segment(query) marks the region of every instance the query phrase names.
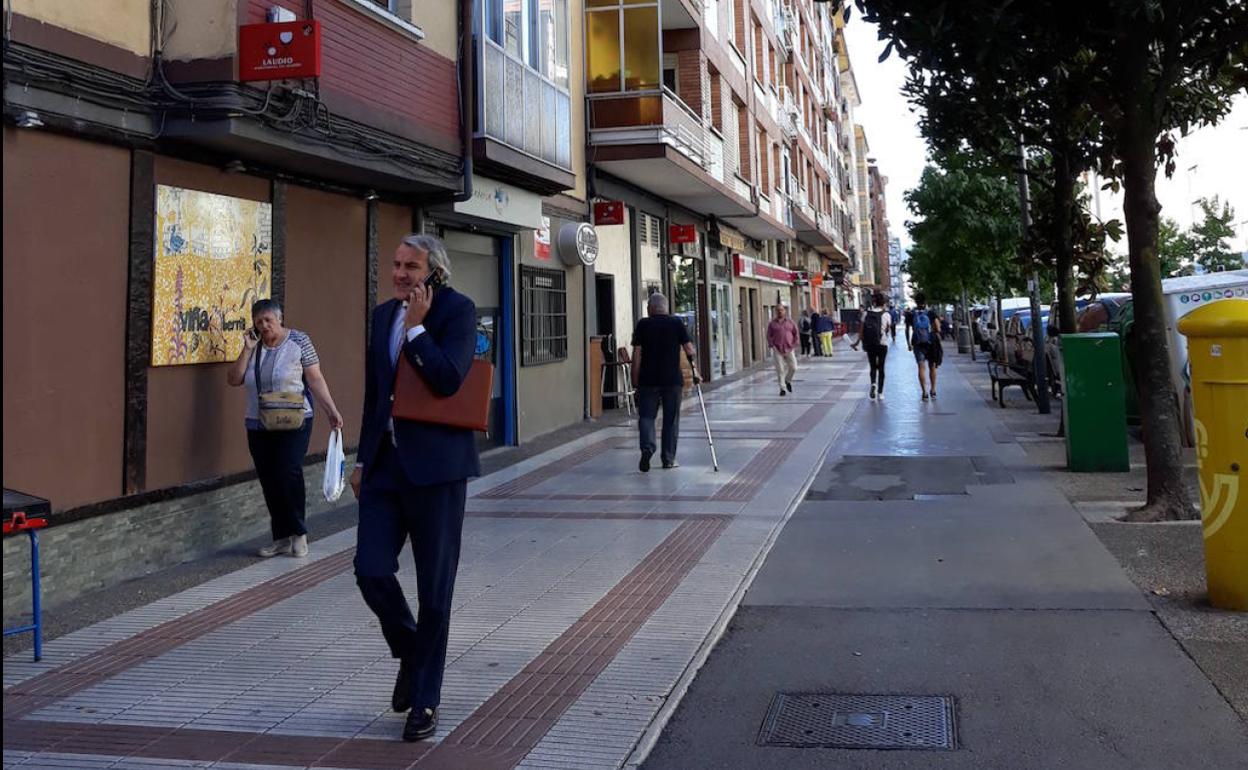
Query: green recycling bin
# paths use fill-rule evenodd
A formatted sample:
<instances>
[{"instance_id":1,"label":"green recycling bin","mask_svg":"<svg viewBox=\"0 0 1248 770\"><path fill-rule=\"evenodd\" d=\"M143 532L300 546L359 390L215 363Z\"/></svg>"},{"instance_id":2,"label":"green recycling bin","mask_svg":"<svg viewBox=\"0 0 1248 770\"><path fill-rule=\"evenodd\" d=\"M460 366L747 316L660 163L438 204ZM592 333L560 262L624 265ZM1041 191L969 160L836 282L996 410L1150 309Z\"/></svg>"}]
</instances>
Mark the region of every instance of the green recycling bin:
<instances>
[{"instance_id":1,"label":"green recycling bin","mask_svg":"<svg viewBox=\"0 0 1248 770\"><path fill-rule=\"evenodd\" d=\"M1129 471L1121 346L1119 335L1111 333L1062 334L1062 352L1066 377L1063 416L1065 428L1068 470L1078 472L1125 472Z\"/></svg>"}]
</instances>

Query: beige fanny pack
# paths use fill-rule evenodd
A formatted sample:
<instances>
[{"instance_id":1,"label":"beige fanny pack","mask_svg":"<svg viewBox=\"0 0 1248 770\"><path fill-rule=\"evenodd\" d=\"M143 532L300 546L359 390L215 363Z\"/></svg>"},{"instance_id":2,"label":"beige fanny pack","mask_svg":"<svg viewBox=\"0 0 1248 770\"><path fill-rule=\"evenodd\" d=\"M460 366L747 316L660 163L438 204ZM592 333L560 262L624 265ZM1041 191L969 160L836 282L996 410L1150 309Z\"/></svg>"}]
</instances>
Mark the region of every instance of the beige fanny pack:
<instances>
[{"instance_id":1,"label":"beige fanny pack","mask_svg":"<svg viewBox=\"0 0 1248 770\"><path fill-rule=\"evenodd\" d=\"M304 405L304 392L286 391L260 392L260 357L258 349L254 355L255 363L255 379L258 396L258 414L262 428L267 431L289 431L302 429L305 420Z\"/></svg>"},{"instance_id":2,"label":"beige fanny pack","mask_svg":"<svg viewBox=\"0 0 1248 770\"><path fill-rule=\"evenodd\" d=\"M264 431L280 431L297 430L303 427L305 417L304 410L304 397L302 393L291 391L280 391L259 394L259 418Z\"/></svg>"}]
</instances>

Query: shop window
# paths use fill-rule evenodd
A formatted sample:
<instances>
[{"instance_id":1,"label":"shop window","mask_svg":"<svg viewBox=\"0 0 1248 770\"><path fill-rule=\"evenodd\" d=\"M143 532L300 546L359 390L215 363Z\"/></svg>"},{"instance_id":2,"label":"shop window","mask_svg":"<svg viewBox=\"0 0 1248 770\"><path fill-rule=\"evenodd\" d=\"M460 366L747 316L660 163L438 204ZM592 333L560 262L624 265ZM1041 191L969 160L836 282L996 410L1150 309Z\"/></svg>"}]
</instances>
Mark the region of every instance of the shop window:
<instances>
[{"instance_id":1,"label":"shop window","mask_svg":"<svg viewBox=\"0 0 1248 770\"><path fill-rule=\"evenodd\" d=\"M523 366L535 365L565 360L567 356L567 328L566 277L564 272L533 268L521 267L521 313L522 331L521 362Z\"/></svg>"}]
</instances>

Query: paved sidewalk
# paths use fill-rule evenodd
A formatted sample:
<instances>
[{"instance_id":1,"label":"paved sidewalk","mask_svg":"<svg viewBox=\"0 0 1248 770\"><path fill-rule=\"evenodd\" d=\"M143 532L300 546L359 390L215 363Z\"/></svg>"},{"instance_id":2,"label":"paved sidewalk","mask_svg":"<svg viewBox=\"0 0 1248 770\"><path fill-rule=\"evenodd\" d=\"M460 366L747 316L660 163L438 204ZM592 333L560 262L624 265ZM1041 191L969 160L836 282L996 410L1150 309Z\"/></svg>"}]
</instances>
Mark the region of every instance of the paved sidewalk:
<instances>
[{"instance_id":1,"label":"paved sidewalk","mask_svg":"<svg viewBox=\"0 0 1248 770\"><path fill-rule=\"evenodd\" d=\"M935 402L920 403L913 359L901 346L889 355L886 403L863 402L841 434L803 502L789 519L729 626L646 761L645 768L1123 768L1248 768L1248 728L1161 623L1111 554L1000 420L1000 410L981 399L947 353ZM916 745L918 736L889 727L899 713L865 707L831 710L830 695L951 696L953 751ZM812 719L781 737L785 745L762 746L775 728L797 725L799 713L765 721L779 692L813 692ZM881 738L910 742L906 750L793 746L831 738L864 745Z\"/></svg>"},{"instance_id":2,"label":"paved sidewalk","mask_svg":"<svg viewBox=\"0 0 1248 770\"><path fill-rule=\"evenodd\" d=\"M844 349L835 360L813 360L800 370L792 397L778 397L770 371L757 373L706 394L722 470L713 474L696 403L686 402L678 470L637 472L636 434L630 429L606 428L472 482L438 733L433 741L408 745L397 740L403 717L387 710L395 666L351 576L354 535L350 530L315 542L311 559L270 559L49 642L39 665L24 654L9 656L4 665L4 766L93 768L220 767L452 768L618 767L642 753L721 630L786 517L791 513L864 390L864 362ZM402 578L414 597L410 557L404 554Z\"/></svg>"}]
</instances>

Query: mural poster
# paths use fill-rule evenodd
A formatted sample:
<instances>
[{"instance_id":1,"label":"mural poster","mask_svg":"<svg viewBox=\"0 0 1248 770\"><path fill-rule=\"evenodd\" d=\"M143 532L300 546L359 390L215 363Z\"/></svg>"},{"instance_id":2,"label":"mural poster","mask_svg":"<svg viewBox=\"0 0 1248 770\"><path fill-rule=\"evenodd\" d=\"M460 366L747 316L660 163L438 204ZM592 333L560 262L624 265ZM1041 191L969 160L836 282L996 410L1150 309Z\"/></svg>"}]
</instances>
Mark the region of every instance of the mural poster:
<instances>
[{"instance_id":1,"label":"mural poster","mask_svg":"<svg viewBox=\"0 0 1248 770\"><path fill-rule=\"evenodd\" d=\"M161 185L157 186L152 344L152 366L162 366L232 361L241 353L243 332L250 326L250 306L258 299L270 297L272 261L272 206L268 203Z\"/></svg>"}]
</instances>

